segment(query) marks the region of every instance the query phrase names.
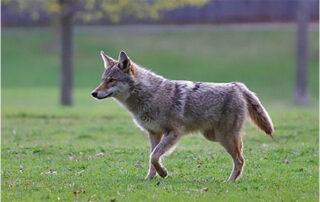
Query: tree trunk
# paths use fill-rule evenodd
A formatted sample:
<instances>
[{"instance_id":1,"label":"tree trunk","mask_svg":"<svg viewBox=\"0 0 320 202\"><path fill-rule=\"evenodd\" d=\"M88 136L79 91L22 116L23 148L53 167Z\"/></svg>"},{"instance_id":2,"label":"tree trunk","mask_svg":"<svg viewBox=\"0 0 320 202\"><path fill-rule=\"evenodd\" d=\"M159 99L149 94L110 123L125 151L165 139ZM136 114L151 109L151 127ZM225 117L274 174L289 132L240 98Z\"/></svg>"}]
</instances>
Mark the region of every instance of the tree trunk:
<instances>
[{"instance_id":1,"label":"tree trunk","mask_svg":"<svg viewBox=\"0 0 320 202\"><path fill-rule=\"evenodd\" d=\"M308 19L309 15L308 11L309 1L307 0L298 0L297 21L297 37L296 68L296 84L295 95L294 100L296 104L301 104L305 105L310 103L310 96L308 90Z\"/></svg>"},{"instance_id":2,"label":"tree trunk","mask_svg":"<svg viewBox=\"0 0 320 202\"><path fill-rule=\"evenodd\" d=\"M60 18L60 46L61 74L61 100L60 98L61 105L67 106L71 106L73 104L72 93L72 86L73 82L72 69L73 69L72 64L73 57L72 42L72 22L73 14L69 13L70 14L62 15Z\"/></svg>"}]
</instances>

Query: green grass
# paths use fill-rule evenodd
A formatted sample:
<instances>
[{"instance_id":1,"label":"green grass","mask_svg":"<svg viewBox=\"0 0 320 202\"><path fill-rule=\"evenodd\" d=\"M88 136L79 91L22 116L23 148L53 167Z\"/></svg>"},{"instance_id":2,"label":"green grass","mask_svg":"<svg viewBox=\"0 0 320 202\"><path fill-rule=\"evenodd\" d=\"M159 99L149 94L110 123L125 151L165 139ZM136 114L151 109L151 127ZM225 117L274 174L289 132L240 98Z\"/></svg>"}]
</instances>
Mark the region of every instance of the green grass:
<instances>
[{"instance_id":1,"label":"green grass","mask_svg":"<svg viewBox=\"0 0 320 202\"><path fill-rule=\"evenodd\" d=\"M58 106L59 63L57 54L47 50L52 42L52 37L47 29L39 29L35 31L16 29L3 30L2 39L2 164L1 170L2 180L2 201L56 201L60 199L64 201L76 200L85 201L108 201L112 199L119 201L251 201L263 200L268 201L319 201L318 170L318 74L318 32L310 32L310 74L309 84L313 102L310 107L297 107L292 104L294 80L294 31L233 32L222 29L207 28L206 32L198 31L184 33L183 31L171 32L113 32L79 31L75 36L75 104L72 108ZM271 140L247 122L244 133L244 155L246 159L246 166L240 181L233 183L226 182L232 168L232 160L219 144L206 141L198 134L184 137L173 154L163 160L169 172L169 177L165 180L158 177L149 182L144 181L148 165L149 149L147 137L133 123L128 113L112 100L96 101L90 97L90 91L99 83L102 64L98 53L101 48L115 57L120 49L125 49L135 61L169 78L223 82L234 80L243 81L259 95L270 113L275 125L275 139ZM86 193L73 194L82 189ZM58 174L45 174L51 170ZM142 166L135 166L139 161Z\"/></svg>"}]
</instances>

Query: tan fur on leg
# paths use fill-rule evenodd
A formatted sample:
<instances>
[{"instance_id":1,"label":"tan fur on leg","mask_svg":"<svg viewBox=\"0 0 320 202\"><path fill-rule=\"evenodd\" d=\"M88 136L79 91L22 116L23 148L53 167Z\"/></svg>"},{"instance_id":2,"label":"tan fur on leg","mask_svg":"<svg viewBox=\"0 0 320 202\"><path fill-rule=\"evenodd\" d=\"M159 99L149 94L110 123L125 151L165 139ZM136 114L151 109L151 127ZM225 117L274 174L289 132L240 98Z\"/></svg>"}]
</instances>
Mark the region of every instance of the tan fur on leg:
<instances>
[{"instance_id":1,"label":"tan fur on leg","mask_svg":"<svg viewBox=\"0 0 320 202\"><path fill-rule=\"evenodd\" d=\"M152 153L154 149L159 143L161 139L162 135L155 134L151 133L149 133L150 147L150 154ZM147 176L146 175L145 180L151 180L156 174L156 170L152 164L150 159L149 167L149 170Z\"/></svg>"},{"instance_id":2,"label":"tan fur on leg","mask_svg":"<svg viewBox=\"0 0 320 202\"><path fill-rule=\"evenodd\" d=\"M167 170L161 164L159 160L160 160L161 156L171 149L177 142L179 139L179 138L181 135L176 132L172 131L172 132L165 134L162 138L160 142L156 147L152 153L151 156L151 162L154 167L159 175L164 178L167 176Z\"/></svg>"},{"instance_id":3,"label":"tan fur on leg","mask_svg":"<svg viewBox=\"0 0 320 202\"><path fill-rule=\"evenodd\" d=\"M231 156L233 160L233 170L228 180L229 181L233 181L237 180L240 176L242 172L243 167L245 163L242 153L242 138L239 136L238 136L234 138L236 139L231 140L227 140L220 143L225 147L225 148L227 151Z\"/></svg>"}]
</instances>

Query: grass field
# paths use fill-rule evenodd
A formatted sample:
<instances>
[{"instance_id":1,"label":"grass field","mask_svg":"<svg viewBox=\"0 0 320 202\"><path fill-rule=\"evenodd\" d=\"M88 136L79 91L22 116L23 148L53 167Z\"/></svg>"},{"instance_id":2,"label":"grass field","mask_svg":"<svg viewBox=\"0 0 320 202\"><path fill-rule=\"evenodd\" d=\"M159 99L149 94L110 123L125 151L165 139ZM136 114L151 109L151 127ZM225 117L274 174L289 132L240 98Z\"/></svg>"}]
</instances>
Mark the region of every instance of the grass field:
<instances>
[{"instance_id":1,"label":"grass field","mask_svg":"<svg viewBox=\"0 0 320 202\"><path fill-rule=\"evenodd\" d=\"M186 32L182 30L161 32L115 28L113 32L78 29L75 35L75 105L71 108L59 106L59 62L57 53L48 51L54 39L48 29L4 29L2 35L2 138L1 193L3 201L68 201L72 200L87 201L211 201L215 200L222 201L319 201L318 170L318 132L319 128L318 123L318 32L310 32L310 77L309 84L313 103L307 107L298 107L292 104L292 95L294 87L294 35L293 30L266 31L238 31L221 28L207 27L198 31ZM112 100L96 101L90 97L90 92L100 81L100 75L103 69L99 53L101 49L116 58L120 49L124 49L137 62L168 78L222 82L236 80L244 82L257 93L269 111L275 125L276 137L273 141L247 122L244 133L244 155L246 159L246 166L241 179L234 183L226 182L232 168L232 161L220 145L206 141L197 134L182 138L175 152L163 160L169 172L168 179L157 178L148 182L144 181L148 165L149 150L148 139L133 123L128 113Z\"/></svg>"}]
</instances>

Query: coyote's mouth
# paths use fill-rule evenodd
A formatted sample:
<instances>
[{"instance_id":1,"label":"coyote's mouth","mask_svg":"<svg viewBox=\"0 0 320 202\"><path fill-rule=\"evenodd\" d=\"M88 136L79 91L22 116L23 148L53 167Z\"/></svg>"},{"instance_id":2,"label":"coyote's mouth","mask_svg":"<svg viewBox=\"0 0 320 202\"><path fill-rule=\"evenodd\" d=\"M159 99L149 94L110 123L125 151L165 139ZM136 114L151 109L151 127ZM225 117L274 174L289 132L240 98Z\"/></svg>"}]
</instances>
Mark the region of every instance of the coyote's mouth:
<instances>
[{"instance_id":1,"label":"coyote's mouth","mask_svg":"<svg viewBox=\"0 0 320 202\"><path fill-rule=\"evenodd\" d=\"M96 97L99 99L103 99L109 97L114 93L112 92L109 93L102 97Z\"/></svg>"},{"instance_id":2,"label":"coyote's mouth","mask_svg":"<svg viewBox=\"0 0 320 202\"><path fill-rule=\"evenodd\" d=\"M95 98L101 100L99 99L104 99L111 96L113 93L114 92L109 92L111 93L106 94L103 96L99 96L99 93L92 93L92 96L95 97Z\"/></svg>"}]
</instances>

